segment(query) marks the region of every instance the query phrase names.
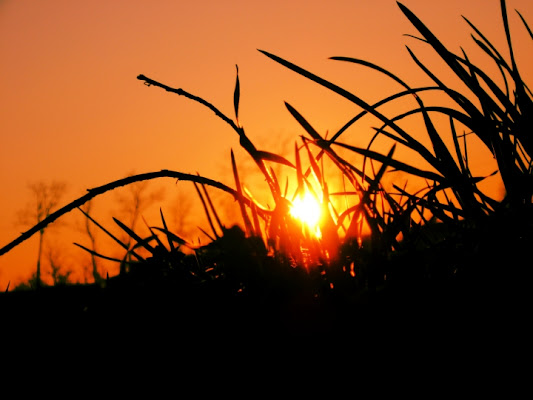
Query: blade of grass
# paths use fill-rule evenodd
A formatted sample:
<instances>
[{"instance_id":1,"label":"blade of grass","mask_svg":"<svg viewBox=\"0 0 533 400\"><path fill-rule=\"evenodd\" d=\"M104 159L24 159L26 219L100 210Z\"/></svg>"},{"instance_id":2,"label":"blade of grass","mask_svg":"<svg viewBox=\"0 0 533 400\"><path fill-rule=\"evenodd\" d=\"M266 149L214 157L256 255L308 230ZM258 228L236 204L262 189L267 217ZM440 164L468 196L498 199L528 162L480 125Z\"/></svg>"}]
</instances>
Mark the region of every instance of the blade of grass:
<instances>
[{"instance_id":1,"label":"blade of grass","mask_svg":"<svg viewBox=\"0 0 533 400\"><path fill-rule=\"evenodd\" d=\"M76 208L87 218L100 229L110 237L117 243L126 250L129 251L129 250L128 246L119 239L99 223L92 217L87 213L80 207ZM141 261L144 261L144 258L136 253L137 252L131 252L132 255L136 258Z\"/></svg>"},{"instance_id":2,"label":"blade of grass","mask_svg":"<svg viewBox=\"0 0 533 400\"><path fill-rule=\"evenodd\" d=\"M271 152L258 150L256 154L261 160L265 160L274 162L288 166L292 168L296 168L295 167L292 163L282 156L279 155Z\"/></svg>"},{"instance_id":3,"label":"blade of grass","mask_svg":"<svg viewBox=\"0 0 533 400\"><path fill-rule=\"evenodd\" d=\"M249 154L253 159L265 177L271 189L273 195L275 199L279 199L279 192L277 192L275 187L260 155L251 141L246 134L244 128L238 125L224 114L215 106L202 98L187 92L181 88L177 89L166 85L149 78L141 74L137 76L137 79L143 81L146 86L152 86L159 87L169 92L174 93L200 103L215 113L215 115L231 126L231 127L239 136L239 143ZM240 99L240 83L237 97L235 90L234 93L234 102Z\"/></svg>"},{"instance_id":4,"label":"blade of grass","mask_svg":"<svg viewBox=\"0 0 533 400\"><path fill-rule=\"evenodd\" d=\"M423 170L416 168L397 160L392 159L390 162L390 166L398 170L400 170L416 176L432 180L441 181L445 181L446 178L443 176L430 171ZM339 146L352 151L359 154L364 155L371 159L375 159L376 161L383 162L387 159L387 157L377 152L371 150L360 148L350 145L339 142L336 142L335 145Z\"/></svg>"},{"instance_id":5,"label":"blade of grass","mask_svg":"<svg viewBox=\"0 0 533 400\"><path fill-rule=\"evenodd\" d=\"M111 182L95 188L88 189L88 193L82 196L54 212L40 222L0 249L0 255L4 254L43 229L58 218L76 208L80 207L87 202L96 197L116 188L136 182L165 177L175 178L179 180L190 181L201 183L217 188L230 194L235 198L238 194L236 191L217 181L207 178L179 172L167 170L161 170L161 171L145 173L131 176Z\"/></svg>"},{"instance_id":6,"label":"blade of grass","mask_svg":"<svg viewBox=\"0 0 533 400\"><path fill-rule=\"evenodd\" d=\"M357 96L334 84L298 66L279 57L265 51L259 50L262 53L273 60L301 75L338 94L357 105L388 125L409 143L410 147L417 152L432 165L436 162L433 156L421 143L416 140L400 127L380 112Z\"/></svg>"},{"instance_id":7,"label":"blade of grass","mask_svg":"<svg viewBox=\"0 0 533 400\"><path fill-rule=\"evenodd\" d=\"M213 223L212 218L206 203L204 196L200 190L197 183L193 182L194 186L199 197L201 201L203 209L214 237L218 238L220 237L215 228Z\"/></svg>"},{"instance_id":8,"label":"blade of grass","mask_svg":"<svg viewBox=\"0 0 533 400\"><path fill-rule=\"evenodd\" d=\"M472 122L468 124L475 133L483 142L489 150L493 151L492 143L494 135L494 128L491 121L484 117L484 116L470 100L460 93L450 88L434 75L416 56L408 46L407 50L414 61L444 92L464 110Z\"/></svg>"},{"instance_id":9,"label":"blade of grass","mask_svg":"<svg viewBox=\"0 0 533 400\"><path fill-rule=\"evenodd\" d=\"M531 38L532 40L533 38L533 33L526 21L522 15L519 11L516 11L519 16L521 19Z\"/></svg>"},{"instance_id":10,"label":"blade of grass","mask_svg":"<svg viewBox=\"0 0 533 400\"><path fill-rule=\"evenodd\" d=\"M225 228L221 221L221 220L213 204L210 196L205 185L201 184L200 183L202 190L204 196L207 201L210 210L214 217L217 224L217 229L218 227L219 231L223 232Z\"/></svg>"},{"instance_id":11,"label":"blade of grass","mask_svg":"<svg viewBox=\"0 0 533 400\"><path fill-rule=\"evenodd\" d=\"M240 92L240 85L239 78L238 65L236 65L236 81L235 85L233 101L234 101L234 108L236 120L238 126L238 114L239 110Z\"/></svg>"},{"instance_id":12,"label":"blade of grass","mask_svg":"<svg viewBox=\"0 0 533 400\"><path fill-rule=\"evenodd\" d=\"M144 243L142 247L143 247L147 250L148 250L153 256L155 251L154 248L144 241L146 240L142 238L135 232L122 222L116 218L114 216L113 219L118 226L122 229L133 239L138 243Z\"/></svg>"},{"instance_id":13,"label":"blade of grass","mask_svg":"<svg viewBox=\"0 0 533 400\"><path fill-rule=\"evenodd\" d=\"M120 259L115 258L103 255L80 244L76 243L73 243L74 245L79 247L86 251L87 252L97 257L108 260L120 263L123 261Z\"/></svg>"},{"instance_id":14,"label":"blade of grass","mask_svg":"<svg viewBox=\"0 0 533 400\"><path fill-rule=\"evenodd\" d=\"M169 241L169 245L171 245L173 249L174 247L174 242L178 243L179 245L183 245L188 247L192 246L184 239L174 233L170 231L166 228L154 227L151 228L158 231L159 231L165 234L167 237Z\"/></svg>"},{"instance_id":15,"label":"blade of grass","mask_svg":"<svg viewBox=\"0 0 533 400\"><path fill-rule=\"evenodd\" d=\"M312 154L306 141L304 141L304 147L306 148L310 165L314 175L317 182L322 186L324 185L324 182L322 174L313 154Z\"/></svg>"},{"instance_id":16,"label":"blade of grass","mask_svg":"<svg viewBox=\"0 0 533 400\"><path fill-rule=\"evenodd\" d=\"M164 232L167 238L167 242L168 242L171 253L175 253L176 251L176 249L170 235L168 234L169 232L167 224L165 219L163 213L162 209L160 207L160 213L161 219L164 229L163 234Z\"/></svg>"},{"instance_id":17,"label":"blade of grass","mask_svg":"<svg viewBox=\"0 0 533 400\"><path fill-rule=\"evenodd\" d=\"M157 243L158 246L163 249L166 249L164 245L157 235L154 232L151 226L147 223L146 219L142 215L142 219L145 225L152 235L152 236Z\"/></svg>"},{"instance_id":18,"label":"blade of grass","mask_svg":"<svg viewBox=\"0 0 533 400\"><path fill-rule=\"evenodd\" d=\"M250 235L253 231L252 225L245 208L244 201L243 202L244 197L242 192L242 188L237 168L234 155L233 150L231 150L231 159L232 169L236 187L237 193L237 199L243 220L244 224L245 230L246 235Z\"/></svg>"},{"instance_id":19,"label":"blade of grass","mask_svg":"<svg viewBox=\"0 0 533 400\"><path fill-rule=\"evenodd\" d=\"M438 170L445 176L449 176L453 182L462 183L461 174L456 165L449 151L437 131L422 101L403 80L396 75L372 63L358 59L346 57L334 57L331 59L359 64L381 72L401 85L409 92L412 93L419 106L424 119L425 126L431 141L438 164ZM470 192L465 186L460 184L457 189L463 199L470 208L475 208L474 202Z\"/></svg>"},{"instance_id":20,"label":"blade of grass","mask_svg":"<svg viewBox=\"0 0 533 400\"><path fill-rule=\"evenodd\" d=\"M295 193L295 196L303 196L304 191L303 174L301 165L301 161L299 153L299 148L296 142L295 143L295 161L296 165L297 183L297 189Z\"/></svg>"}]
</instances>

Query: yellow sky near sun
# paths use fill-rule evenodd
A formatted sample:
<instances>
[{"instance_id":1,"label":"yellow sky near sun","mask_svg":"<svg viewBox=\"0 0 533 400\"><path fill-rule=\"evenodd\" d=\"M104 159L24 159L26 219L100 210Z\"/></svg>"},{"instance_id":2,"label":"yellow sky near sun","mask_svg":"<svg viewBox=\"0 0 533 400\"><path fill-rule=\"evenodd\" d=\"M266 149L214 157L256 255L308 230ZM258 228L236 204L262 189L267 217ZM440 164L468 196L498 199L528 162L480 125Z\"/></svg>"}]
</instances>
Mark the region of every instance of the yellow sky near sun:
<instances>
[{"instance_id":1,"label":"yellow sky near sun","mask_svg":"<svg viewBox=\"0 0 533 400\"><path fill-rule=\"evenodd\" d=\"M428 82L406 53L405 44L438 69L443 66L423 44L403 34L417 34L393 0L221 1L138 1L0 0L0 186L0 247L12 240L25 228L16 224L16 214L29 201L28 183L54 180L68 183L64 204L84 194L84 190L118 179L133 171L138 173L168 169L201 174L233 186L229 164L230 148L235 149L238 161L244 165L246 156L239 148L237 135L211 112L200 105L156 88L148 88L135 78L139 73L174 87L180 87L215 104L223 112L233 118L233 95L236 63L239 67L241 90L240 121L257 147L272 150L292 145L303 132L284 106L285 100L302 112L320 133L335 132L358 111L349 102L290 71L256 51L263 49L289 60L340 85L372 103L400 89L384 77L355 66L327 59L332 56L350 56L366 59L393 71L414 86ZM466 15L499 49L506 49L498 0L450 0L444 1L406 0L402 2L427 24L454 52L462 46L476 55L468 26L460 16ZM10 282L28 278L35 263L36 241L34 237L0 258L0 291ZM533 25L533 3L529 0L508 0L508 8L513 32L524 77L532 77L531 44L515 12L516 8ZM343 140L356 145L365 145L369 132L347 132ZM107 219L117 208L110 200L97 205ZM173 181L165 181L167 195L170 200L177 196ZM63 240L63 247L72 247L70 235Z\"/></svg>"}]
</instances>

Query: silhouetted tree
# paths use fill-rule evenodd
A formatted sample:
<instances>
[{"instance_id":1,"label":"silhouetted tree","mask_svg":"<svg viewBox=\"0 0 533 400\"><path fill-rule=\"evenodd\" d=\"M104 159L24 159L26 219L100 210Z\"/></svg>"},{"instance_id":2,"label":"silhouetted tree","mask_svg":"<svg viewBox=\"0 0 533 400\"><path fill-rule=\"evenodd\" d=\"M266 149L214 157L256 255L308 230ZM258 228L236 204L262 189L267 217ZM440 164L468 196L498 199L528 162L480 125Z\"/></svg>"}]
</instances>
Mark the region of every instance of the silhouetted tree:
<instances>
[{"instance_id":1,"label":"silhouetted tree","mask_svg":"<svg viewBox=\"0 0 533 400\"><path fill-rule=\"evenodd\" d=\"M89 238L91 245L91 250L97 253L96 242L96 237L94 231L93 232L94 227L89 218L84 217L84 223L83 230ZM92 276L96 284L101 283L103 279L99 271L97 259L95 255L91 253L90 255L91 259L91 266ZM93 201L91 200L81 207L86 214L90 215L93 208Z\"/></svg>"},{"instance_id":2,"label":"silhouetted tree","mask_svg":"<svg viewBox=\"0 0 533 400\"><path fill-rule=\"evenodd\" d=\"M190 219L193 207L193 200L188 192L184 192L179 188L174 202L171 211L173 214L173 221L175 225L175 229L177 233L182 234L190 233L191 227Z\"/></svg>"},{"instance_id":3,"label":"silhouetted tree","mask_svg":"<svg viewBox=\"0 0 533 400\"><path fill-rule=\"evenodd\" d=\"M62 182L52 182L48 184L40 181L28 185L32 198L25 208L19 212L19 221L26 226L33 226L39 223L49 216L58 205L61 198L66 190L66 184ZM41 286L41 261L42 257L45 228L39 230L39 241L37 261L36 271L34 279L35 285L37 287Z\"/></svg>"},{"instance_id":4,"label":"silhouetted tree","mask_svg":"<svg viewBox=\"0 0 533 400\"><path fill-rule=\"evenodd\" d=\"M51 271L50 271L53 283L53 285L64 285L69 282L69 278L72 272L71 270L67 270L63 267L60 255L56 249L48 249L48 258L50 266Z\"/></svg>"},{"instance_id":5,"label":"silhouetted tree","mask_svg":"<svg viewBox=\"0 0 533 400\"><path fill-rule=\"evenodd\" d=\"M163 188L152 190L149 181L140 181L128 185L125 189L125 192L119 196L118 201L121 205L120 211L122 220L122 222L132 230L135 231L137 226L138 221L144 211L148 209L153 204L158 201L162 201L164 197L164 192ZM131 237L128 236L125 241L129 249L131 245Z\"/></svg>"}]
</instances>

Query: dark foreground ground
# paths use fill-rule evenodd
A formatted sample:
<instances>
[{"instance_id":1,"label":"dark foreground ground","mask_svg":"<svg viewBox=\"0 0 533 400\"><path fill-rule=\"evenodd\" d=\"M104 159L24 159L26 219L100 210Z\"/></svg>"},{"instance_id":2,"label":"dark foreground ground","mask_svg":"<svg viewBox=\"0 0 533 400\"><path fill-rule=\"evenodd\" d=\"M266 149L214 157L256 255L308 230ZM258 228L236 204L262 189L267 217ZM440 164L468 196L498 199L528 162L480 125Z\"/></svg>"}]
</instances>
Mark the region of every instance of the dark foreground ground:
<instances>
[{"instance_id":1,"label":"dark foreground ground","mask_svg":"<svg viewBox=\"0 0 533 400\"><path fill-rule=\"evenodd\" d=\"M260 296L245 294L229 294L215 285L183 289L164 286L110 282L106 285L75 285L44 287L38 290L14 291L0 294L0 323L4 332L29 327L33 329L50 330L76 326L83 329L121 332L125 334L145 330L170 334L176 337L283 337L287 338L318 337L347 337L367 334L388 336L408 333L428 338L436 334L446 334L450 340L471 335L492 335L496 332L520 336L530 331L531 310L527 301L531 297L524 290L528 285L505 290L487 285L472 287L438 287L434 286L404 287L386 286L354 296L335 291L315 297L304 291Z\"/></svg>"}]
</instances>

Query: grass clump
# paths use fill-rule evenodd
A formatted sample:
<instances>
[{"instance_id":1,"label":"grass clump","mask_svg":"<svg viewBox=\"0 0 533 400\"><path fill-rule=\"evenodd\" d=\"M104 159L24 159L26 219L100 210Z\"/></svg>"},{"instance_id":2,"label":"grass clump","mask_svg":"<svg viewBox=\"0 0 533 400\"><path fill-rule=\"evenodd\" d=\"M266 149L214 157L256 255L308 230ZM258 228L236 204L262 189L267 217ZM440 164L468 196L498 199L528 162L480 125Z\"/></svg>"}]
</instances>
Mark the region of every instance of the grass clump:
<instances>
[{"instance_id":1,"label":"grass clump","mask_svg":"<svg viewBox=\"0 0 533 400\"><path fill-rule=\"evenodd\" d=\"M208 245L194 245L169 230L162 211L160 226L149 226L149 237L141 237L116 218L115 222L132 239L133 245L127 246L86 215L125 249L120 275L106 279L105 287L132 290L144 300L159 299L158 307L170 312L169 304L192 305L194 310L216 310L226 318L228 309L239 309L239 317L252 314L299 321L310 313L323 325L357 320L357 313L376 305L382 310L398 310L411 307L459 309L473 305L517 307L528 298L526 285L530 272L523 263L533 242L532 198L533 194L532 162L533 96L517 68L510 36L506 5L500 1L510 60L506 59L468 19L464 18L474 31L474 41L499 69L503 88L464 54L452 54L408 8L398 2L400 9L422 36L418 39L433 48L466 87L467 94L448 86L408 48L415 64L435 83L431 86L413 88L393 73L368 61L349 57L331 57L336 60L376 70L401 85L402 90L373 104L311 72L267 51L259 50L268 58L354 103L362 110L329 138L322 137L296 108L286 102L286 108L304 130L294 149L294 160L256 147L239 123L240 84L238 70L233 98L234 120L205 99L139 74L138 79L146 84L182 96L205 106L237 133L240 142L267 182L274 206L262 206L242 184L233 151L230 156L235 188L204 177L166 170L133 176L90 190L88 194L56 212L0 251L1 255L63 214L116 187L143 180L168 177L193 183L210 227ZM497 171L488 176L475 176L469 166L467 144L469 135L475 135L497 161ZM342 134L367 114L381 122L366 149L339 141ZM236 200L242 224L227 227L214 206L208 191L221 189ZM318 222L312 227L294 216L293 206L308 197L320 208ZM481 181L499 172L507 193L502 201L493 199L478 187ZM387 173L400 172L425 184L414 192L395 183L387 190L383 182ZM391 118L380 111L383 106L405 98L416 99L416 107ZM420 115L429 146L400 126L400 121ZM399 146L419 154L427 166L414 165L394 158ZM432 91L446 95L455 106L426 105L423 94ZM293 194L274 172L273 163L289 170L297 186ZM434 124L434 115L448 120L452 146L446 146L441 126ZM325 164L342 177L342 188L329 187ZM371 148L377 137L388 139L393 143L385 154ZM356 154L365 158L361 166L349 161ZM77 244L97 257L107 257ZM533 35L522 17L529 36Z\"/></svg>"}]
</instances>

